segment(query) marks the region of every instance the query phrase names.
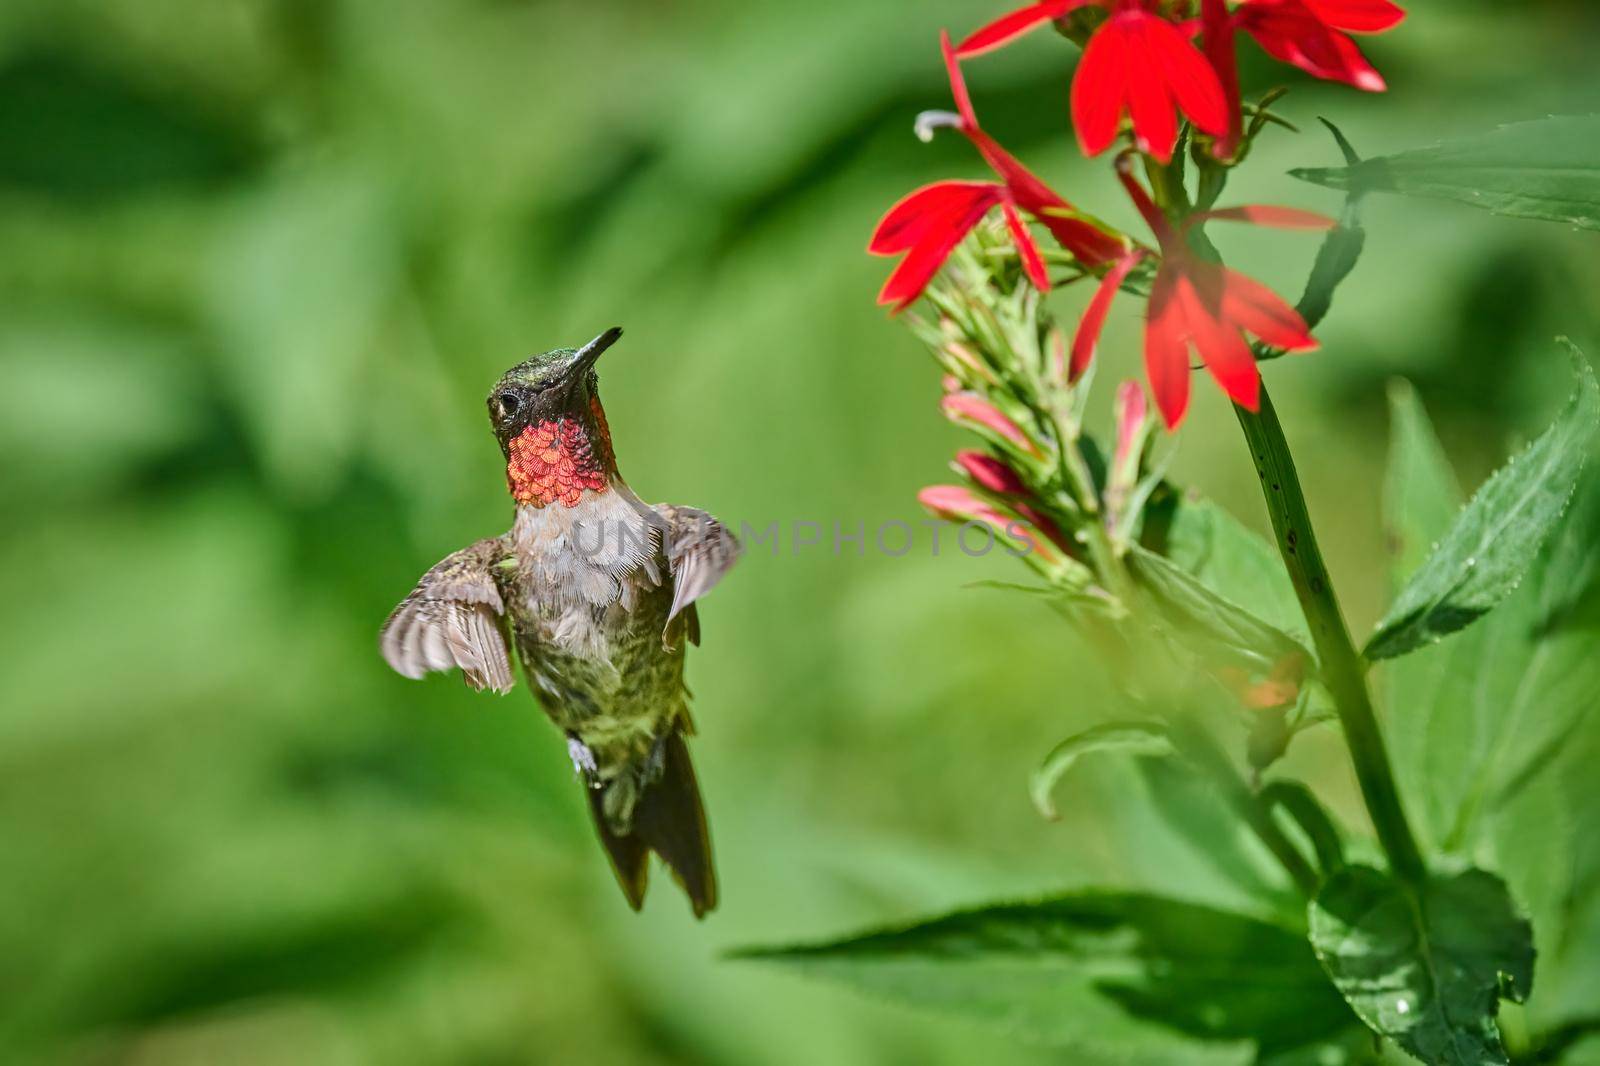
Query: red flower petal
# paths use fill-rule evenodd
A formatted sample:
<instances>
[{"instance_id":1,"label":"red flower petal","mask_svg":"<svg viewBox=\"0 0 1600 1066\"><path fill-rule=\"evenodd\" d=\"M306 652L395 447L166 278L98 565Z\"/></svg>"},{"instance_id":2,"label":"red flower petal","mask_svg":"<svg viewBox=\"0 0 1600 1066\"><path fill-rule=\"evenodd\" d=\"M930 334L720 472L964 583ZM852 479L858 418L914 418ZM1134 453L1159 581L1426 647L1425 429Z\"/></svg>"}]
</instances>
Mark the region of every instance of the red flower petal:
<instances>
[{"instance_id":1,"label":"red flower petal","mask_svg":"<svg viewBox=\"0 0 1600 1066\"><path fill-rule=\"evenodd\" d=\"M1177 136L1178 126L1173 99L1166 84L1158 49L1148 47L1153 37L1138 26L1152 20L1142 17L1138 23L1130 22L1129 55L1133 62L1126 93L1129 114L1138 148L1165 164L1170 163Z\"/></svg>"},{"instance_id":2,"label":"red flower petal","mask_svg":"<svg viewBox=\"0 0 1600 1066\"><path fill-rule=\"evenodd\" d=\"M982 130L974 128L965 132L993 170L1003 179L1016 206L1032 215L1048 228L1059 243L1089 268L1093 268L1116 259L1126 251L1126 241L1093 223L1074 217L1072 205L1053 190Z\"/></svg>"},{"instance_id":3,"label":"red flower petal","mask_svg":"<svg viewBox=\"0 0 1600 1066\"><path fill-rule=\"evenodd\" d=\"M953 47L947 30L941 30L941 49L953 98L963 122L972 130L977 130L978 124L957 55Z\"/></svg>"},{"instance_id":4,"label":"red flower petal","mask_svg":"<svg viewBox=\"0 0 1600 1066\"><path fill-rule=\"evenodd\" d=\"M1227 130L1216 137L1212 152L1217 158L1226 161L1234 159L1242 139L1242 119L1241 96L1238 77L1234 21L1228 10L1226 0L1202 0L1203 52L1216 73L1224 94L1228 120Z\"/></svg>"},{"instance_id":5,"label":"red flower petal","mask_svg":"<svg viewBox=\"0 0 1600 1066\"><path fill-rule=\"evenodd\" d=\"M1165 81L1167 93L1198 128L1214 135L1224 135L1228 128L1227 99L1216 72L1191 42L1177 27L1153 14L1137 15L1146 61L1154 64L1153 76Z\"/></svg>"},{"instance_id":6,"label":"red flower petal","mask_svg":"<svg viewBox=\"0 0 1600 1066\"><path fill-rule=\"evenodd\" d=\"M869 253L877 255L893 255L909 249L925 237L929 229L938 226L945 218L963 216L971 205L986 197L991 204L998 196L998 186L991 182L942 181L921 187L900 200L883 217L873 235L868 247Z\"/></svg>"},{"instance_id":7,"label":"red flower petal","mask_svg":"<svg viewBox=\"0 0 1600 1066\"><path fill-rule=\"evenodd\" d=\"M1188 334L1180 302L1174 295L1179 274L1164 263L1152 286L1145 337L1146 374L1157 405L1169 430L1176 430L1184 417L1189 399Z\"/></svg>"},{"instance_id":8,"label":"red flower petal","mask_svg":"<svg viewBox=\"0 0 1600 1066\"><path fill-rule=\"evenodd\" d=\"M1140 249L1124 257L1105 275L1081 318L1072 346L1069 381L1077 381L1090 364L1111 304L1127 274L1147 255Z\"/></svg>"},{"instance_id":9,"label":"red flower petal","mask_svg":"<svg viewBox=\"0 0 1600 1066\"><path fill-rule=\"evenodd\" d=\"M1117 177L1137 209L1158 240L1164 254L1180 254L1183 247L1170 222L1132 173L1133 161L1128 155L1117 158L1116 169Z\"/></svg>"},{"instance_id":10,"label":"red flower petal","mask_svg":"<svg viewBox=\"0 0 1600 1066\"><path fill-rule=\"evenodd\" d=\"M1259 405L1260 377L1253 354L1238 327L1223 317L1223 307L1211 308L1195 279L1186 277L1177 289L1192 342L1209 371L1230 398L1248 410L1257 410ZM1219 285L1227 285L1226 272L1213 280ZM1192 264L1190 269L1198 269L1198 264Z\"/></svg>"},{"instance_id":11,"label":"red flower petal","mask_svg":"<svg viewBox=\"0 0 1600 1066\"><path fill-rule=\"evenodd\" d=\"M1302 316L1295 309L1264 285L1242 274L1229 270L1224 283L1223 314L1228 321L1248 331L1270 346L1290 351L1310 350L1318 346Z\"/></svg>"},{"instance_id":12,"label":"red flower petal","mask_svg":"<svg viewBox=\"0 0 1600 1066\"><path fill-rule=\"evenodd\" d=\"M1127 103L1132 56L1126 34L1118 29L1115 19L1100 28L1089 41L1080 60L1071 88L1071 107L1077 138L1084 153L1091 156L1105 150L1115 139L1120 117Z\"/></svg>"},{"instance_id":13,"label":"red flower petal","mask_svg":"<svg viewBox=\"0 0 1600 1066\"><path fill-rule=\"evenodd\" d=\"M878 297L878 304L893 304L896 314L916 301L955 247L1001 197L1002 191L999 186L976 186L976 194L958 210L944 211L925 223L915 243L887 280Z\"/></svg>"},{"instance_id":14,"label":"red flower petal","mask_svg":"<svg viewBox=\"0 0 1600 1066\"><path fill-rule=\"evenodd\" d=\"M955 51L951 46L948 33L941 33L941 45L953 96L962 120L961 129L992 169L1005 183L1015 205L1041 221L1065 248L1091 269L1114 259L1125 251L1126 241L1095 224L1078 218L1069 218L1053 212L1073 213L1071 205L980 128ZM1040 263L1036 272L1033 264L1025 262L1031 278L1042 288L1041 279L1047 278ZM1024 245L1021 250L1025 258L1031 253L1037 260L1037 250Z\"/></svg>"},{"instance_id":15,"label":"red flower petal","mask_svg":"<svg viewBox=\"0 0 1600 1066\"><path fill-rule=\"evenodd\" d=\"M1304 0L1320 19L1332 27L1352 32L1377 33L1393 28L1405 19L1405 11L1387 0Z\"/></svg>"},{"instance_id":16,"label":"red flower petal","mask_svg":"<svg viewBox=\"0 0 1600 1066\"><path fill-rule=\"evenodd\" d=\"M1061 17L1073 10L1096 0L1048 0L1010 12L976 31L964 40L956 52L964 58L996 49L1045 22Z\"/></svg>"},{"instance_id":17,"label":"red flower petal","mask_svg":"<svg viewBox=\"0 0 1600 1066\"><path fill-rule=\"evenodd\" d=\"M1367 91L1383 91L1386 87L1384 80L1365 58L1351 39L1322 21L1302 0L1254 0L1236 12L1238 23L1273 57L1302 69L1320 78L1342 82Z\"/></svg>"},{"instance_id":18,"label":"red flower petal","mask_svg":"<svg viewBox=\"0 0 1600 1066\"><path fill-rule=\"evenodd\" d=\"M1029 278L1041 292L1048 292L1050 288L1050 279L1039 251L1030 233L1011 202L1007 200L1002 202L1001 207L1005 221L1017 245L1024 269Z\"/></svg>"},{"instance_id":19,"label":"red flower petal","mask_svg":"<svg viewBox=\"0 0 1600 1066\"><path fill-rule=\"evenodd\" d=\"M1129 242L1124 238L1110 233L1093 223L1052 213L1035 216L1055 237L1059 243L1086 267L1093 269L1116 260L1128 252ZM1070 211L1070 206L1063 201L1058 209Z\"/></svg>"},{"instance_id":20,"label":"red flower petal","mask_svg":"<svg viewBox=\"0 0 1600 1066\"><path fill-rule=\"evenodd\" d=\"M1265 205L1240 205L1234 207L1198 212L1189 216L1185 223L1190 224L1206 221L1236 221L1277 228L1323 231L1333 228L1337 223L1332 218L1313 212L1290 208Z\"/></svg>"}]
</instances>

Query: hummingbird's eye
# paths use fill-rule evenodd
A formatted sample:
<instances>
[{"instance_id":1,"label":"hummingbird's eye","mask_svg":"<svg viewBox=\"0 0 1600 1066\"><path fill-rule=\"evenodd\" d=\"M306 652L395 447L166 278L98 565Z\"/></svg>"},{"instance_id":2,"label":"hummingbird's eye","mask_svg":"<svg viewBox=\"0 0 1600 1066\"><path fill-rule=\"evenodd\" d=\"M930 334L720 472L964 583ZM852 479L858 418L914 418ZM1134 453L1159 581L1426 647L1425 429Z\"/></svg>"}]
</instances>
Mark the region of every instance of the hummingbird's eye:
<instances>
[{"instance_id":1,"label":"hummingbird's eye","mask_svg":"<svg viewBox=\"0 0 1600 1066\"><path fill-rule=\"evenodd\" d=\"M513 392L507 391L500 394L497 398L502 417L509 418L514 417L519 409L521 401L519 396Z\"/></svg>"}]
</instances>

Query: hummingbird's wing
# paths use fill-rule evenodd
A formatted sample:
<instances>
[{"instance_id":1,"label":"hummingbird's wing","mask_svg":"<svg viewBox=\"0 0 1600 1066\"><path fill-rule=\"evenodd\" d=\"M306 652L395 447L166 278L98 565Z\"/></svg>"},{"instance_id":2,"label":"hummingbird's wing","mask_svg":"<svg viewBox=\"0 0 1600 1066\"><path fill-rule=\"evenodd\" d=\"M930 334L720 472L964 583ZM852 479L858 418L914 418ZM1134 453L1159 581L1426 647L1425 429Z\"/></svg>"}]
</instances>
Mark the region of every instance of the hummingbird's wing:
<instances>
[{"instance_id":1,"label":"hummingbird's wing","mask_svg":"<svg viewBox=\"0 0 1600 1066\"><path fill-rule=\"evenodd\" d=\"M449 556L425 573L413 591L396 607L384 624L379 638L383 657L398 674L417 680L430 671L444 671L459 667L471 687L505 693L515 684L499 619L505 609L493 571L504 550L498 538L488 538Z\"/></svg>"},{"instance_id":2,"label":"hummingbird's wing","mask_svg":"<svg viewBox=\"0 0 1600 1066\"><path fill-rule=\"evenodd\" d=\"M666 523L664 542L674 586L674 595L668 619L668 623L715 586L737 560L742 549L738 539L710 514L695 508L658 503L654 509Z\"/></svg>"}]
</instances>

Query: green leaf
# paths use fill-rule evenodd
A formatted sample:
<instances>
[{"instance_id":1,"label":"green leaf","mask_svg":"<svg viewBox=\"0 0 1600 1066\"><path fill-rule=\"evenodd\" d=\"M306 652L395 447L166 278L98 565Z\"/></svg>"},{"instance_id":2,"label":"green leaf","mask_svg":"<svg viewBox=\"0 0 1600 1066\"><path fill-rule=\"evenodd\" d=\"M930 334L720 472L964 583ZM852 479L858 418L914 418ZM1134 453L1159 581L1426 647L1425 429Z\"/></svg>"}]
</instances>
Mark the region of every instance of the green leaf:
<instances>
[{"instance_id":1,"label":"green leaf","mask_svg":"<svg viewBox=\"0 0 1600 1066\"><path fill-rule=\"evenodd\" d=\"M1430 880L1419 897L1384 873L1367 867L1348 867L1331 876L1310 906L1310 939L1329 976L1362 1020L1423 1062L1443 1066L1482 1066L1509 1063L1494 1019L1501 997L1523 1001L1531 987L1534 952L1530 924L1519 916L1503 882L1480 869Z\"/></svg>"},{"instance_id":2,"label":"green leaf","mask_svg":"<svg viewBox=\"0 0 1600 1066\"><path fill-rule=\"evenodd\" d=\"M818 944L744 951L740 956L770 960L896 1001L995 1023L1019 1037L1072 1050L1076 1061L1132 1063L1242 1063L1252 1061L1255 1049L1290 1048L1340 1031L1351 1018L1302 937L1264 921L1208 907L1143 894L1086 891L1041 901L978 908L899 928Z\"/></svg>"},{"instance_id":3,"label":"green leaf","mask_svg":"<svg viewBox=\"0 0 1600 1066\"><path fill-rule=\"evenodd\" d=\"M1390 459L1383 487L1383 515L1393 575L1397 589L1413 576L1446 533L1463 506L1464 499L1452 469L1411 384L1395 378L1388 388L1390 415Z\"/></svg>"},{"instance_id":4,"label":"green leaf","mask_svg":"<svg viewBox=\"0 0 1600 1066\"><path fill-rule=\"evenodd\" d=\"M1186 894L1198 900L1199 870L1220 876L1237 894L1204 898L1228 908L1242 903L1297 925L1304 921L1303 899L1289 880L1282 867L1250 829L1212 775L1197 769L1191 759L1138 759L1130 769L1135 780L1111 801L1120 804L1115 816L1123 849L1134 840L1141 859L1154 868L1155 885L1183 884ZM1163 834L1172 834L1190 854L1187 864L1177 858L1172 850L1158 847ZM1160 826L1159 830L1136 820L1140 814L1150 815ZM1123 811L1120 806L1136 797L1139 811Z\"/></svg>"},{"instance_id":5,"label":"green leaf","mask_svg":"<svg viewBox=\"0 0 1600 1066\"><path fill-rule=\"evenodd\" d=\"M1600 666L1595 625L1552 615L1570 605L1570 575L1582 559L1600 560L1600 472L1586 473L1565 518L1519 590L1479 625L1444 644L1385 663L1383 679L1397 769L1419 832L1436 847L1500 869L1531 918L1545 960L1558 969L1544 973L1541 990L1529 1004L1530 1016L1541 1029L1593 1013L1593 961L1600 953L1600 854L1588 829L1600 815L1600 794L1593 788L1593 767L1600 756ZM1582 608L1600 607L1600 595L1591 589Z\"/></svg>"},{"instance_id":6,"label":"green leaf","mask_svg":"<svg viewBox=\"0 0 1600 1066\"><path fill-rule=\"evenodd\" d=\"M1308 326L1314 327L1324 319L1331 308L1333 296L1337 288L1353 270L1364 248L1365 232L1360 221L1363 190L1353 187L1346 199L1337 226L1328 233L1318 251L1304 292L1296 307ZM1320 119L1332 134L1348 165L1359 165L1359 157L1339 129L1326 119Z\"/></svg>"},{"instance_id":7,"label":"green leaf","mask_svg":"<svg viewBox=\"0 0 1600 1066\"><path fill-rule=\"evenodd\" d=\"M1288 633L1303 633L1307 631L1295 592L1275 547L1224 509L1203 498L1185 498L1176 509L1166 535L1165 554L1173 563L1199 580L1209 590L1252 613L1265 622Z\"/></svg>"},{"instance_id":8,"label":"green leaf","mask_svg":"<svg viewBox=\"0 0 1600 1066\"><path fill-rule=\"evenodd\" d=\"M1049 598L1062 597L1066 595L1061 589L1052 586L1031 584L993 579L983 579L966 583L963 588L1012 592Z\"/></svg>"},{"instance_id":9,"label":"green leaf","mask_svg":"<svg viewBox=\"0 0 1600 1066\"><path fill-rule=\"evenodd\" d=\"M1279 808L1289 815L1311 843L1319 868L1325 876L1344 865L1343 844L1340 834L1332 819L1308 787L1298 782L1286 781L1274 781L1263 787L1258 794L1261 803L1270 808Z\"/></svg>"},{"instance_id":10,"label":"green leaf","mask_svg":"<svg viewBox=\"0 0 1600 1066\"><path fill-rule=\"evenodd\" d=\"M1383 664L1382 681L1397 769L1421 833L1437 847L1465 853L1479 846L1480 816L1495 814L1527 787L1555 753L1568 747L1590 710L1600 704L1600 658L1594 655L1593 623L1582 624L1587 612L1600 603L1600 590L1584 583L1600 564L1600 477L1591 471L1582 477L1573 502L1517 592L1480 624L1450 641ZM1407 577L1411 548L1443 537L1459 490L1423 411L1412 396L1401 394L1385 502L1385 523L1397 552L1397 578ZM1555 824L1529 807L1532 823L1497 831L1505 840L1546 834ZM1529 864L1502 860L1497 867L1510 873L1521 898L1533 898L1521 880Z\"/></svg>"},{"instance_id":11,"label":"green leaf","mask_svg":"<svg viewBox=\"0 0 1600 1066\"><path fill-rule=\"evenodd\" d=\"M1130 569L1179 640L1212 661L1207 665L1230 665L1264 674L1291 656L1300 655L1307 663L1314 659L1298 641L1207 587L1204 583L1170 561L1135 545L1128 556Z\"/></svg>"},{"instance_id":12,"label":"green leaf","mask_svg":"<svg viewBox=\"0 0 1600 1066\"><path fill-rule=\"evenodd\" d=\"M1030 780L1030 794L1035 806L1046 819L1057 820L1060 815L1051 798L1055 787L1081 756L1091 753L1116 751L1145 756L1167 756L1173 754L1173 747L1164 726L1157 723L1125 722L1104 724L1084 731L1066 739L1052 749Z\"/></svg>"},{"instance_id":13,"label":"green leaf","mask_svg":"<svg viewBox=\"0 0 1600 1066\"><path fill-rule=\"evenodd\" d=\"M1369 659L1392 658L1435 641L1474 622L1515 590L1568 504L1589 451L1600 412L1600 391L1592 370L1574 347L1572 351L1578 384L1576 392L1554 424L1524 452L1491 477L1462 512L1441 543L1403 589L1369 641L1365 653Z\"/></svg>"},{"instance_id":14,"label":"green leaf","mask_svg":"<svg viewBox=\"0 0 1600 1066\"><path fill-rule=\"evenodd\" d=\"M1600 116L1557 116L1504 126L1488 133L1339 168L1307 168L1290 171L1294 177L1332 188L1363 192L1382 191L1461 202L1496 214L1566 223L1590 229L1600 229Z\"/></svg>"}]
</instances>

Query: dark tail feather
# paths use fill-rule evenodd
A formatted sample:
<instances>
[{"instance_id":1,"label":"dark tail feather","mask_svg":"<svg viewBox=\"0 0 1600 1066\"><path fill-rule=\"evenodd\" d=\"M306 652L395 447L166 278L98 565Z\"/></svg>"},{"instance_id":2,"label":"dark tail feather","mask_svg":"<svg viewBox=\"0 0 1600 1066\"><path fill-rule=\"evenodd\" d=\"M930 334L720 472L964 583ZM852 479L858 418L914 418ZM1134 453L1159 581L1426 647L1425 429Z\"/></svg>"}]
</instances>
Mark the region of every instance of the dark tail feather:
<instances>
[{"instance_id":1,"label":"dark tail feather","mask_svg":"<svg viewBox=\"0 0 1600 1066\"><path fill-rule=\"evenodd\" d=\"M707 825L692 764L683 736L676 732L665 738L661 775L641 794L634 809L631 831L623 836L611 831L604 814L604 790L587 790L596 831L609 856L621 889L635 911L642 906L648 879L648 852L656 851L689 899L697 919L717 906L717 887Z\"/></svg>"}]
</instances>

